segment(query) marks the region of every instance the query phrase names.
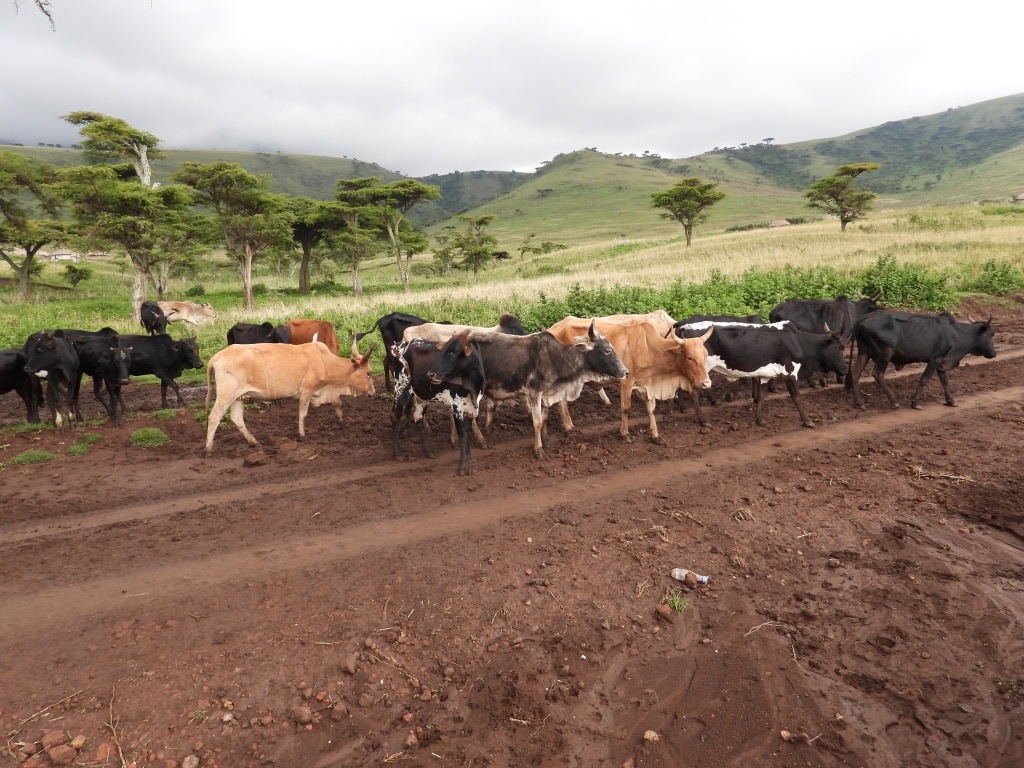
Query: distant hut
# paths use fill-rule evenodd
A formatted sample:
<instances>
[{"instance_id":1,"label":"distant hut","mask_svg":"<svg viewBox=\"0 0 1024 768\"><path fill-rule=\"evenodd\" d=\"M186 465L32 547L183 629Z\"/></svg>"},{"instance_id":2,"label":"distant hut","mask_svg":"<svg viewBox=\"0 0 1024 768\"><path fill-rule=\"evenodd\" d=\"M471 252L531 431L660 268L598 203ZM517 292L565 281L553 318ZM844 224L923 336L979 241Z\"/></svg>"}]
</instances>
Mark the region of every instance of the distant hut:
<instances>
[{"instance_id":1,"label":"distant hut","mask_svg":"<svg viewBox=\"0 0 1024 768\"><path fill-rule=\"evenodd\" d=\"M790 226L790 222L784 218L776 218L770 222L770 227L772 228Z\"/></svg>"},{"instance_id":2,"label":"distant hut","mask_svg":"<svg viewBox=\"0 0 1024 768\"><path fill-rule=\"evenodd\" d=\"M1011 200L1015 203L1024 203L1024 193L1019 194L1017 195Z\"/></svg>"}]
</instances>

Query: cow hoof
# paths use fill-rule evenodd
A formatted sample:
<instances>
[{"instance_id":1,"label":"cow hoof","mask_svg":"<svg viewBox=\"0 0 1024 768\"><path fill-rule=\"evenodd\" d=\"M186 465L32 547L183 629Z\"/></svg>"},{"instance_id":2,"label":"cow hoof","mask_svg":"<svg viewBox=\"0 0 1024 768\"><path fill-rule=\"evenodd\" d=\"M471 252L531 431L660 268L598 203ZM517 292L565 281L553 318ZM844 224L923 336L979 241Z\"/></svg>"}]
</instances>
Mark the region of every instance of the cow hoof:
<instances>
[{"instance_id":1,"label":"cow hoof","mask_svg":"<svg viewBox=\"0 0 1024 768\"><path fill-rule=\"evenodd\" d=\"M650 439L651 442L658 445L665 445L664 440L659 436L651 436Z\"/></svg>"},{"instance_id":2,"label":"cow hoof","mask_svg":"<svg viewBox=\"0 0 1024 768\"><path fill-rule=\"evenodd\" d=\"M915 410L923 410L923 406L919 405L921 404L911 403L911 408Z\"/></svg>"},{"instance_id":3,"label":"cow hoof","mask_svg":"<svg viewBox=\"0 0 1024 768\"><path fill-rule=\"evenodd\" d=\"M950 400L945 403L946 406L951 407L956 407L956 403L954 401Z\"/></svg>"},{"instance_id":4,"label":"cow hoof","mask_svg":"<svg viewBox=\"0 0 1024 768\"><path fill-rule=\"evenodd\" d=\"M541 449L535 451L535 456L538 460L543 461L547 461L548 457L547 458L546 452Z\"/></svg>"},{"instance_id":5,"label":"cow hoof","mask_svg":"<svg viewBox=\"0 0 1024 768\"><path fill-rule=\"evenodd\" d=\"M807 420L809 421L804 421L802 425L806 428L810 428L811 429L815 428L815 425L813 421Z\"/></svg>"}]
</instances>

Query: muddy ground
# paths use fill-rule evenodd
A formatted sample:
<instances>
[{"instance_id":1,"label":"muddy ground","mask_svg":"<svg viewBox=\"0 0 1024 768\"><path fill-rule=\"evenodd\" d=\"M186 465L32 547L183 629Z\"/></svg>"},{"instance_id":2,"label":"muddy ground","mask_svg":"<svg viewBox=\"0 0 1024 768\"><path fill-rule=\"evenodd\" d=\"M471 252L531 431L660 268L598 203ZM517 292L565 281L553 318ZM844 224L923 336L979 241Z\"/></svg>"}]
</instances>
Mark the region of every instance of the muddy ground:
<instances>
[{"instance_id":1,"label":"muddy ground","mask_svg":"<svg viewBox=\"0 0 1024 768\"><path fill-rule=\"evenodd\" d=\"M263 451L251 450L232 426L221 427L211 459L202 456L201 387L185 391L190 407L158 419L159 388L134 382L125 392L131 414L121 428L105 422L93 401L77 434L3 429L0 477L0 764L111 766L553 766L981 767L1024 766L1024 450L1024 304L967 308L995 314L997 359L970 359L949 377L959 407L945 408L937 380L927 387L923 410L891 410L873 382L866 379L867 410L853 410L841 386L804 392L816 429L804 429L785 394L769 399L766 427L755 426L747 397L709 408L709 428L661 403L657 413L666 445L651 444L636 405L633 444L619 440L617 414L588 393L571 409L579 432L568 438L553 424L548 461L534 459L529 419L515 406L503 406L488 449L473 449L470 475L461 478L437 416L436 459L426 459L413 433L404 436L405 461L392 461L387 396L346 401L343 425L328 408L311 411L305 441L298 442L295 401L246 411ZM132 432L151 425L169 434L170 443L149 449L131 444ZM905 406L922 367L913 365L893 380ZM710 582L692 588L669 577L676 566L707 574ZM11 426L24 416L12 394L0 398L0 421ZM29 448L57 454L51 463L18 465L11 459ZM86 432L101 436L82 457L70 454L74 438Z\"/></svg>"}]
</instances>

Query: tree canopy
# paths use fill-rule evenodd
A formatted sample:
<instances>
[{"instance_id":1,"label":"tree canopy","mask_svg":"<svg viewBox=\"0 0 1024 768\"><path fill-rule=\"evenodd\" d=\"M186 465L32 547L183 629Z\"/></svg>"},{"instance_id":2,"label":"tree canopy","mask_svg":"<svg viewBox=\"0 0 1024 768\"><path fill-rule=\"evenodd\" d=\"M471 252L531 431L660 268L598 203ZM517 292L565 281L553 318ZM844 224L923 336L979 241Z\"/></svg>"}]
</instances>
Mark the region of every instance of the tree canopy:
<instances>
[{"instance_id":1,"label":"tree canopy","mask_svg":"<svg viewBox=\"0 0 1024 768\"><path fill-rule=\"evenodd\" d=\"M843 232L849 223L864 217L871 208L871 203L877 196L873 192L855 186L855 180L861 173L880 170L881 165L877 163L859 163L838 166L833 176L822 178L815 182L804 194L808 207L818 209L838 218Z\"/></svg>"},{"instance_id":2,"label":"tree canopy","mask_svg":"<svg viewBox=\"0 0 1024 768\"><path fill-rule=\"evenodd\" d=\"M651 197L653 207L665 209L660 215L664 218L674 220L683 225L687 248L691 245L694 228L708 219L707 209L723 199L727 194L716 189L718 183L706 182L697 177L689 177L681 180L668 190L652 193Z\"/></svg>"}]
</instances>

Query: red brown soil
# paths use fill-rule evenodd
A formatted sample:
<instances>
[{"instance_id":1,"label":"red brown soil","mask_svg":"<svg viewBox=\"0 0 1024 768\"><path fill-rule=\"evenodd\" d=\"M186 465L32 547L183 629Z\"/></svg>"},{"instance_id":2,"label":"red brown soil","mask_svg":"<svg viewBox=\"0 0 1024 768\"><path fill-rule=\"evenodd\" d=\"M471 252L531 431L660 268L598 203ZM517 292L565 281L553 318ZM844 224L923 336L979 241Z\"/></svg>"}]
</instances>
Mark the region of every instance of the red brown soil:
<instances>
[{"instance_id":1,"label":"red brown soil","mask_svg":"<svg viewBox=\"0 0 1024 768\"><path fill-rule=\"evenodd\" d=\"M85 457L68 452L75 435L5 430L1 433L0 582L0 766L54 742L85 736L79 751L56 747L28 759L31 766L71 758L79 765L196 766L601 766L1020 767L1024 762L1024 491L1020 465L1024 440L1024 309L994 306L998 357L989 363L972 357L950 376L958 408L944 407L937 380L927 386L923 410L891 410L872 380L864 380L868 409L854 410L841 386L804 393L817 429L805 430L784 394L766 403L767 427L756 427L745 397L708 409L709 428L662 404L658 414L666 446L649 443L639 405L634 410L635 443L619 441L617 414L588 393L572 409L579 433L567 438L552 424L548 461L534 459L528 418L514 405L502 409L488 449L474 449L468 478L456 475L457 453L435 429L436 460L426 459L412 432L402 438L407 461L392 461L387 396L350 400L340 426L329 409L311 410L305 442L297 442L295 402L246 411L263 452L250 449L231 425L219 430L212 459L203 457L204 428L196 406L158 420L159 388L135 383L126 390L131 415L121 428L107 424L92 401L85 408L96 420L77 430L102 436ZM151 449L131 445L130 433L150 425L166 431L171 442ZM668 576L676 566L710 575L710 583L691 589ZM16 465L9 460L30 447L58 455L48 464ZM921 366L892 379L906 405ZM0 398L5 424L21 418L20 400ZM185 396L199 408L205 392L194 387Z\"/></svg>"}]
</instances>

